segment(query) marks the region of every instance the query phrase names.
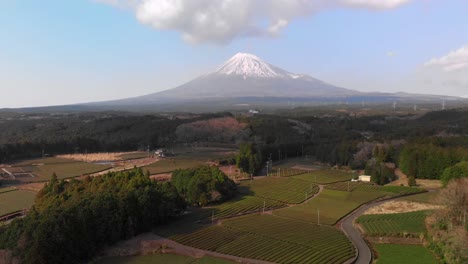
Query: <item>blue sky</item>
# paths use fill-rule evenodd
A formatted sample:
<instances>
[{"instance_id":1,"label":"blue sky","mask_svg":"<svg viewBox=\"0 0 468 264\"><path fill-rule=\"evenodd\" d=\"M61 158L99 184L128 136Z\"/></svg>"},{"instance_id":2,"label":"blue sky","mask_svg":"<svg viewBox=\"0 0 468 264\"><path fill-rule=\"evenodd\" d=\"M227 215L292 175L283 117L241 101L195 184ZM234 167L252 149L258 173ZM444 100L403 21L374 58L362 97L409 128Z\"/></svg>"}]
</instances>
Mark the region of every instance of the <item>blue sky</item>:
<instances>
[{"instance_id":1,"label":"blue sky","mask_svg":"<svg viewBox=\"0 0 468 264\"><path fill-rule=\"evenodd\" d=\"M432 1L428 0L373 0L291 1L269 0L260 2L244 0L202 0L198 2L190 0L41 0L0 0L0 108L66 104L115 99L141 95L175 87L201 74L211 71L237 52L251 52L270 63L292 72L305 73L333 84L362 91L427 93L468 96L468 2L463 0ZM234 2L233 6L219 6L223 2ZM203 24L199 17L191 14L203 14ZM304 1L313 3L300 6Z\"/></svg>"}]
</instances>

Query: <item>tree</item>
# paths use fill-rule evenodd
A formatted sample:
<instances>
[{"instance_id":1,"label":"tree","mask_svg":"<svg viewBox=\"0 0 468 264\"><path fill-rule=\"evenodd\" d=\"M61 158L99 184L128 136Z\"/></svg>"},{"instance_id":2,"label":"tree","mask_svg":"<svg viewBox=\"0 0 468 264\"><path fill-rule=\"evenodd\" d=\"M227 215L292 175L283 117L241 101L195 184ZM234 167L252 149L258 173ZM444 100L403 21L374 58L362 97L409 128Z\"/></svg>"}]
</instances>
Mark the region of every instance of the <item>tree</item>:
<instances>
[{"instance_id":1,"label":"tree","mask_svg":"<svg viewBox=\"0 0 468 264\"><path fill-rule=\"evenodd\" d=\"M448 186L447 185L450 180L459 178L468 177L468 161L463 161L451 167L446 168L442 174L440 178L444 186Z\"/></svg>"},{"instance_id":2,"label":"tree","mask_svg":"<svg viewBox=\"0 0 468 264\"><path fill-rule=\"evenodd\" d=\"M408 178L408 186L415 186L417 185L415 177L412 175L411 174Z\"/></svg>"},{"instance_id":3,"label":"tree","mask_svg":"<svg viewBox=\"0 0 468 264\"><path fill-rule=\"evenodd\" d=\"M242 172L252 175L261 167L261 160L260 153L256 151L252 143L241 143L239 153L236 158L236 165L240 168Z\"/></svg>"}]
</instances>

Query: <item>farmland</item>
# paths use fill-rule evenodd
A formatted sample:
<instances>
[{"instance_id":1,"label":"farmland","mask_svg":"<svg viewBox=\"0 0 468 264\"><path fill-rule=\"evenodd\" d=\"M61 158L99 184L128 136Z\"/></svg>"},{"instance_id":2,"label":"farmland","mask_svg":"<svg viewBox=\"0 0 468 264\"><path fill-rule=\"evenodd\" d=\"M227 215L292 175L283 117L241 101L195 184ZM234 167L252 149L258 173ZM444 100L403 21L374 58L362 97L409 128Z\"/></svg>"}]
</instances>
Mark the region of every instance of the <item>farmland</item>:
<instances>
[{"instance_id":1,"label":"farmland","mask_svg":"<svg viewBox=\"0 0 468 264\"><path fill-rule=\"evenodd\" d=\"M48 181L53 173L55 172L58 179L64 179L97 172L105 170L110 168L110 166L83 162L59 158L46 158L42 159L29 160L13 164L11 168L7 168L8 170L12 170L16 173L23 173L24 175L15 177L17 182L31 182Z\"/></svg>"},{"instance_id":2,"label":"farmland","mask_svg":"<svg viewBox=\"0 0 468 264\"><path fill-rule=\"evenodd\" d=\"M427 264L438 263L436 259L430 251L426 248L422 246L416 245L409 245L387 244L373 244L377 252L377 264L392 264L396 263L403 264Z\"/></svg>"},{"instance_id":3,"label":"farmland","mask_svg":"<svg viewBox=\"0 0 468 264\"><path fill-rule=\"evenodd\" d=\"M424 220L427 215L430 211L416 211L412 212L405 213L387 214L380 214L372 215L374 214L364 215L360 216L357 221L363 228L366 234L370 236L402 236L406 233L417 235L425 231L425 225Z\"/></svg>"},{"instance_id":4,"label":"farmland","mask_svg":"<svg viewBox=\"0 0 468 264\"><path fill-rule=\"evenodd\" d=\"M264 207L267 210L283 207L286 205L279 201L270 199L266 199L254 196L247 195L232 200L213 207L214 213L214 218L223 218L227 217L246 213L259 212L263 210Z\"/></svg>"},{"instance_id":5,"label":"farmland","mask_svg":"<svg viewBox=\"0 0 468 264\"><path fill-rule=\"evenodd\" d=\"M175 158L168 158L153 163L149 165L143 167L144 171L148 170L149 171L151 175L155 174L171 172L176 170L179 169L184 169L196 167L205 164L204 162L196 160L189 159Z\"/></svg>"},{"instance_id":6,"label":"farmland","mask_svg":"<svg viewBox=\"0 0 468 264\"><path fill-rule=\"evenodd\" d=\"M396 186L380 186L367 183L359 182L338 182L332 184L326 185L327 190L328 189L344 191L352 191L356 190L367 191L376 191L385 192L391 195L401 195L422 192L425 190L418 188L414 187Z\"/></svg>"},{"instance_id":7,"label":"farmland","mask_svg":"<svg viewBox=\"0 0 468 264\"><path fill-rule=\"evenodd\" d=\"M319 189L318 186L312 183L300 180L290 178L268 177L251 181L244 181L240 184L239 189L241 193L268 199L271 199L291 204L298 204L309 198L317 193Z\"/></svg>"},{"instance_id":8,"label":"farmland","mask_svg":"<svg viewBox=\"0 0 468 264\"><path fill-rule=\"evenodd\" d=\"M170 238L180 243L194 247L242 257L251 258L281 263L340 263L354 256L354 249L344 234L329 226L319 226L302 222L269 215L250 215L243 217L224 221L222 225L210 226L189 233L183 232L168 234Z\"/></svg>"},{"instance_id":9,"label":"farmland","mask_svg":"<svg viewBox=\"0 0 468 264\"><path fill-rule=\"evenodd\" d=\"M156 263L179 264L224 264L235 263L226 260L209 257L196 258L185 256L173 254L154 254L152 255L137 256L119 257L110 257L101 259L91 263L98 264L147 264Z\"/></svg>"},{"instance_id":10,"label":"farmland","mask_svg":"<svg viewBox=\"0 0 468 264\"><path fill-rule=\"evenodd\" d=\"M315 198L297 206L280 209L273 212L273 214L284 217L306 221L313 223L320 221L320 224L326 224L333 225L342 217L362 204L369 201L376 199L385 195L384 193L376 191L363 191L357 190L352 192L348 192L333 190L329 190L325 189Z\"/></svg>"},{"instance_id":11,"label":"farmland","mask_svg":"<svg viewBox=\"0 0 468 264\"><path fill-rule=\"evenodd\" d=\"M292 178L297 179L304 180L320 184L326 184L335 182L348 181L353 178L353 174L351 173L341 171L337 170L318 170L316 171L312 171L305 174L297 175Z\"/></svg>"},{"instance_id":12,"label":"farmland","mask_svg":"<svg viewBox=\"0 0 468 264\"><path fill-rule=\"evenodd\" d=\"M36 193L30 191L16 190L11 190L11 188L0 188L0 216L12 213L26 208L29 209L33 205Z\"/></svg>"}]
</instances>

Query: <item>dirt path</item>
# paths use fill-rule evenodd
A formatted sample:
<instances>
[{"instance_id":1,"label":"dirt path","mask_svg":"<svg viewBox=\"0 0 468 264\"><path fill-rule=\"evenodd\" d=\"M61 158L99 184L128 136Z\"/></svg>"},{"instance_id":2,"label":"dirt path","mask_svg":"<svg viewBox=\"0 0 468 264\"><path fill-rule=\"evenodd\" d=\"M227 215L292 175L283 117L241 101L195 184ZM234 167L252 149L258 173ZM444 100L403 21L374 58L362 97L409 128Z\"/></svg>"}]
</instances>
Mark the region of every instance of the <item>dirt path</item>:
<instances>
[{"instance_id":1,"label":"dirt path","mask_svg":"<svg viewBox=\"0 0 468 264\"><path fill-rule=\"evenodd\" d=\"M108 250L104 252L104 256L123 256L141 254L150 254L158 250L160 250L166 253L173 253L198 258L205 256L209 256L234 261L239 263L260 264L271 264L272 262L258 260L245 258L209 251L199 249L183 245L172 240L150 233L145 233L126 241L122 242Z\"/></svg>"}]
</instances>

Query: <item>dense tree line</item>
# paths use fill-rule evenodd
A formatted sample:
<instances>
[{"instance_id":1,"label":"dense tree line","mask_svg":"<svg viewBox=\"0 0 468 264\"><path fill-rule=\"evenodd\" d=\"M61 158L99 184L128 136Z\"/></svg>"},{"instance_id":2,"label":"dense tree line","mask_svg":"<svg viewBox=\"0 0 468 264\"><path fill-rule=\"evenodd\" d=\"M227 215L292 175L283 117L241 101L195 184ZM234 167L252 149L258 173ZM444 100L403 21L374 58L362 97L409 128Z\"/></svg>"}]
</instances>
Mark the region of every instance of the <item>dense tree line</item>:
<instances>
[{"instance_id":1,"label":"dense tree line","mask_svg":"<svg viewBox=\"0 0 468 264\"><path fill-rule=\"evenodd\" d=\"M209 202L226 200L232 197L236 194L237 187L235 183L224 174L219 168L212 166L203 166L193 169L180 169L173 172L171 181L177 190L186 201L190 204L199 206L203 206L209 203Z\"/></svg>"},{"instance_id":2,"label":"dense tree line","mask_svg":"<svg viewBox=\"0 0 468 264\"><path fill-rule=\"evenodd\" d=\"M402 150L399 156L399 161L398 163L401 170L407 174L416 178L427 179L440 179L445 169L450 167L463 160L468 158L468 149L456 147L443 147L428 143L422 144L407 144Z\"/></svg>"},{"instance_id":3,"label":"dense tree line","mask_svg":"<svg viewBox=\"0 0 468 264\"><path fill-rule=\"evenodd\" d=\"M177 127L182 124L226 116L230 113L187 115L150 115L131 113L101 112L103 113L72 113L50 114L23 114L11 115L0 114L0 163L11 160L40 157L44 154L54 155L65 153L105 152L116 151L133 151L139 149L145 149L149 146L152 148L172 146L177 143L176 133Z\"/></svg>"},{"instance_id":4,"label":"dense tree line","mask_svg":"<svg viewBox=\"0 0 468 264\"><path fill-rule=\"evenodd\" d=\"M101 177L87 178L82 181L74 180L68 181L58 180L54 175L51 180L38 194L35 205L24 219L15 220L12 224L0 228L0 248L6 248L13 249L23 263L41 263L45 264L64 263L85 263L98 253L102 248L123 239L127 239L142 232L149 231L152 227L165 222L182 211L185 207L185 203L171 183L158 183L152 180L138 168L128 172L110 173Z\"/></svg>"}]
</instances>

